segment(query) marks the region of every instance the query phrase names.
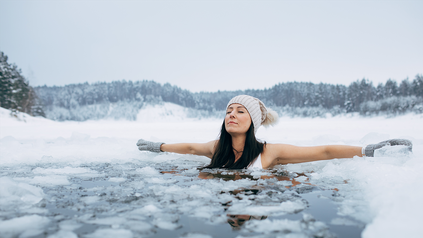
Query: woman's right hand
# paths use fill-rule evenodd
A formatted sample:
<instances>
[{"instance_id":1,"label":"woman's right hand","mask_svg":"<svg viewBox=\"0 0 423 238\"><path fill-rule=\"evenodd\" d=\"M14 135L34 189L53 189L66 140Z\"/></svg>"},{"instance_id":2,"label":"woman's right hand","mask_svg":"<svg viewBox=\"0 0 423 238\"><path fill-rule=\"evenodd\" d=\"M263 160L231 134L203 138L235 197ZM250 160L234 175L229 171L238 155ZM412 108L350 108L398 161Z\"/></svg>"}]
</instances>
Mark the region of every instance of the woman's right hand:
<instances>
[{"instance_id":1,"label":"woman's right hand","mask_svg":"<svg viewBox=\"0 0 423 238\"><path fill-rule=\"evenodd\" d=\"M162 152L161 149L160 150L162 144L165 144L162 142L154 142L148 141L141 139L137 142L138 149L141 151L146 151L157 152Z\"/></svg>"}]
</instances>

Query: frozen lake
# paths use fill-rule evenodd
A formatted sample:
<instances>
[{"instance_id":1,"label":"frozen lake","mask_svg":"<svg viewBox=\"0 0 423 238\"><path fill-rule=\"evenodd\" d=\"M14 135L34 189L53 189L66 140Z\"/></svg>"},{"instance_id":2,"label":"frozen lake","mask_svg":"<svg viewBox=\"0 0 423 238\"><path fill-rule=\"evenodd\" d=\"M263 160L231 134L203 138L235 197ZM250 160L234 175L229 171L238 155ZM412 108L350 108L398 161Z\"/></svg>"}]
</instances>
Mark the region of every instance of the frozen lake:
<instances>
[{"instance_id":1,"label":"frozen lake","mask_svg":"<svg viewBox=\"0 0 423 238\"><path fill-rule=\"evenodd\" d=\"M57 122L29 117L11 118L6 110L0 109L0 237L227 237L422 237L421 214L423 210L423 136L422 115L409 115L392 118L376 117L371 118L349 117L307 118L282 118L277 126L269 128L260 128L257 137L270 143L285 143L303 146L327 144L363 145L391 138L405 138L414 141L413 153L409 154L400 146L378 151L375 158L355 158L281 166L270 170L254 171L198 170L209 162L208 158L198 156L161 153L139 152L135 144L139 138L170 143L175 142L204 142L216 139L222 120L203 120L185 119L179 116L157 117L151 120L145 117L136 122L119 121Z\"/></svg>"}]
</instances>

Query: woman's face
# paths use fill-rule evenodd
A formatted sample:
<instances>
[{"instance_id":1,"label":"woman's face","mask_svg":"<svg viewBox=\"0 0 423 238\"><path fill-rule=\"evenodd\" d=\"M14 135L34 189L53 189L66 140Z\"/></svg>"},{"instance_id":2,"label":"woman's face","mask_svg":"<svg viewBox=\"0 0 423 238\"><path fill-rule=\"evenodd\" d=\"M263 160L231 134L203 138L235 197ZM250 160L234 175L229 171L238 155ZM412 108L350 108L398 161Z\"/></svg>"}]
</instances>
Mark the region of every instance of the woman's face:
<instances>
[{"instance_id":1,"label":"woman's face","mask_svg":"<svg viewBox=\"0 0 423 238\"><path fill-rule=\"evenodd\" d=\"M227 132L232 135L233 134L239 134L246 133L250 127L251 123L252 123L251 118L248 112L245 107L240 104L231 104L227 109L226 113L225 122L225 127Z\"/></svg>"}]
</instances>

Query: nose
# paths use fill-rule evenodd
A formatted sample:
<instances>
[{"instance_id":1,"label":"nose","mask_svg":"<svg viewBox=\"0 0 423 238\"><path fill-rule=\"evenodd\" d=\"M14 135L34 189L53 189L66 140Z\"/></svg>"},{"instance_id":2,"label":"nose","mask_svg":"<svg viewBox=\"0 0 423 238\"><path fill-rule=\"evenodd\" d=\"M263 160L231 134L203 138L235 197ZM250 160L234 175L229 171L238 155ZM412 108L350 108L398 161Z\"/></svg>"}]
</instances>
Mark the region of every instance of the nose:
<instances>
[{"instance_id":1,"label":"nose","mask_svg":"<svg viewBox=\"0 0 423 238\"><path fill-rule=\"evenodd\" d=\"M230 118L235 118L235 110L233 110L230 114Z\"/></svg>"}]
</instances>

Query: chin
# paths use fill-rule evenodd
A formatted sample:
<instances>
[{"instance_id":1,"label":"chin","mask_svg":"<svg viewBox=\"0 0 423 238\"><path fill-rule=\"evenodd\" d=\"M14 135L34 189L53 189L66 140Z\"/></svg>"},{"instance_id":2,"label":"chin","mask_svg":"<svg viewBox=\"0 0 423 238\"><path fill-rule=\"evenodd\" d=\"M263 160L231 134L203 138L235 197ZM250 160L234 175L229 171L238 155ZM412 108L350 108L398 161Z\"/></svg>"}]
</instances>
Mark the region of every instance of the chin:
<instances>
[{"instance_id":1,"label":"chin","mask_svg":"<svg viewBox=\"0 0 423 238\"><path fill-rule=\"evenodd\" d=\"M246 131L235 130L231 128L228 130L229 129L225 130L230 134L232 135L239 134L246 134Z\"/></svg>"},{"instance_id":2,"label":"chin","mask_svg":"<svg viewBox=\"0 0 423 238\"><path fill-rule=\"evenodd\" d=\"M230 134L235 132L237 131L233 130L233 128L226 128L226 131Z\"/></svg>"}]
</instances>

